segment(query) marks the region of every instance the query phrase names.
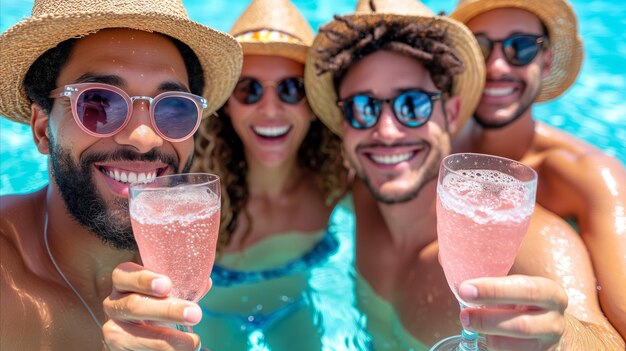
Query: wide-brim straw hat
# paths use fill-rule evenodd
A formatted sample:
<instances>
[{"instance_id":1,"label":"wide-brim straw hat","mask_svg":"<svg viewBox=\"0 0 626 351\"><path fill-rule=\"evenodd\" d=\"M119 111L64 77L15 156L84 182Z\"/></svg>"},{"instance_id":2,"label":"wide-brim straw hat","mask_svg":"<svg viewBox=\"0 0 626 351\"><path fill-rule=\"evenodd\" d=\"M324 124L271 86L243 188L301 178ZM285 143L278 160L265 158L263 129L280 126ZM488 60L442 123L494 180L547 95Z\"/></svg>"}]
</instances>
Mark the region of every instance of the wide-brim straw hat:
<instances>
[{"instance_id":1,"label":"wide-brim straw hat","mask_svg":"<svg viewBox=\"0 0 626 351\"><path fill-rule=\"evenodd\" d=\"M32 16L14 25L0 36L0 55L3 63L0 67L0 114L14 121L28 124L30 120L30 101L25 92L23 82L27 72L36 59L46 51L71 38L80 38L107 28L125 28L160 33L179 40L189 46L197 56L202 67L205 81L203 95L207 100L208 107L204 112L205 117L211 114L221 106L230 95L241 71L242 55L240 45L229 35L190 20L181 0L36 0L33 7Z\"/></svg>"},{"instance_id":2,"label":"wide-brim straw hat","mask_svg":"<svg viewBox=\"0 0 626 351\"><path fill-rule=\"evenodd\" d=\"M444 16L437 16L424 5L415 0L388 0L384 1L366 0L359 0L355 13L343 17L352 21L373 24L383 21L404 24L415 23L419 24L430 25L435 28L446 28L446 42L465 66L464 72L452 78L452 95L460 96L459 131L471 116L480 100L485 82L485 67L480 48L473 35L466 26L454 20ZM318 49L326 47L332 44L331 40L321 32L315 39L310 50L305 70L305 87L309 103L316 115L336 134L343 138L343 132L341 127L342 117L342 112L336 103L338 98L333 79L333 72L327 72L319 76L316 72L316 64L320 59ZM325 30L342 33L349 29L342 21L334 20L324 26ZM374 5L376 11L371 10L370 3Z\"/></svg>"},{"instance_id":3,"label":"wide-brim straw hat","mask_svg":"<svg viewBox=\"0 0 626 351\"><path fill-rule=\"evenodd\" d=\"M308 50L314 39L314 33L307 20L289 0L253 0L234 24L230 32L241 44L244 55L278 56L287 58L305 64Z\"/></svg>"},{"instance_id":4,"label":"wide-brim straw hat","mask_svg":"<svg viewBox=\"0 0 626 351\"><path fill-rule=\"evenodd\" d=\"M576 16L572 7L567 1L561 0L460 0L458 6L449 16L463 23L467 23L472 19L481 14L494 9L503 8L519 8L535 14L547 28L549 39L549 44L553 52L553 59L550 75L543 79L541 92L536 101L540 102L550 100L559 96L569 88L575 81L580 70L584 54L582 40L578 33Z\"/></svg>"}]
</instances>

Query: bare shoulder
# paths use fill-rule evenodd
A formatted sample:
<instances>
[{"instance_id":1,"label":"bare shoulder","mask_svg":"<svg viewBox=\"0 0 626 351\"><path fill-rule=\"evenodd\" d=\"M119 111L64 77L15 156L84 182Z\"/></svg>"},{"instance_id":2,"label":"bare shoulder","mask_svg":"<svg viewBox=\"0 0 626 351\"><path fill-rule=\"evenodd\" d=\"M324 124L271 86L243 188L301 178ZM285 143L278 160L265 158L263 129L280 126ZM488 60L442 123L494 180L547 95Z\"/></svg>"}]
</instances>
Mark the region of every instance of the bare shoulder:
<instances>
[{"instance_id":1,"label":"bare shoulder","mask_svg":"<svg viewBox=\"0 0 626 351\"><path fill-rule=\"evenodd\" d=\"M45 203L45 188L33 193L14 195L8 195L0 197L0 238L20 247L20 242L25 242L31 239L27 236L33 235L33 228L37 226L37 218L42 216L37 213Z\"/></svg>"},{"instance_id":2,"label":"bare shoulder","mask_svg":"<svg viewBox=\"0 0 626 351\"><path fill-rule=\"evenodd\" d=\"M46 283L39 279L31 269L30 264L38 259L39 253L31 250L38 245L35 238L37 221L35 215L38 201L44 201L40 193L4 196L0 200L0 289L1 303L0 325L3 348L14 349L9 345L14 345L15 349L30 348L24 345L36 345L41 334L35 330L46 330L49 316L46 312L46 301L42 297L41 291L46 290Z\"/></svg>"},{"instance_id":3,"label":"bare shoulder","mask_svg":"<svg viewBox=\"0 0 626 351\"><path fill-rule=\"evenodd\" d=\"M608 323L600 308L596 287L596 281L589 254L581 238L566 222L556 215L537 205L527 233L523 241L515 261L511 274L520 274L546 277L561 285L567 294L569 299L567 311L580 320L602 324Z\"/></svg>"}]
</instances>

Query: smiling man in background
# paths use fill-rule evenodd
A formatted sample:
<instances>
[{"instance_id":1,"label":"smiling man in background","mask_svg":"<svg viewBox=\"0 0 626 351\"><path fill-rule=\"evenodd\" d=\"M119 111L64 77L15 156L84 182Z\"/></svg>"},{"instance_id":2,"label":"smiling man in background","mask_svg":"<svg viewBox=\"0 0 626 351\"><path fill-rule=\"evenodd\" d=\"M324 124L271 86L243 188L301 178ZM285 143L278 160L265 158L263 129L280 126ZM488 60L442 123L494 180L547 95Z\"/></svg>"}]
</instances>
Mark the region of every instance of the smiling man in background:
<instances>
[{"instance_id":1,"label":"smiling man in background","mask_svg":"<svg viewBox=\"0 0 626 351\"><path fill-rule=\"evenodd\" d=\"M0 115L21 123L30 124L35 144L40 152L49 155L50 185L30 194L5 196L1 200L0 243L1 288L0 349L5 350L97 350L103 348L102 325L105 320L101 302L110 294L112 269L121 262L138 259L128 212L128 182L187 171L194 150L193 135L201 119L217 109L228 97L240 73L242 55L239 45L228 35L190 21L181 1L101 1L64 2L41 0L35 2L32 16L7 30L0 38L0 54L4 63L0 69ZM181 301L178 311L181 323L196 323L202 315L197 306ZM199 343L198 336L189 335L178 344L170 346L178 350L195 350ZM133 326L105 324L105 328L121 333ZM163 341L146 338L142 340L146 348ZM170 289L170 282L156 282L160 288Z\"/></svg>"},{"instance_id":2,"label":"smiling man in background","mask_svg":"<svg viewBox=\"0 0 626 351\"><path fill-rule=\"evenodd\" d=\"M599 288L598 293L603 311L622 336L626 338L626 278L626 171L621 163L592 146L555 128L534 120L532 110L534 103L551 100L561 95L576 80L583 57L582 43L577 31L577 20L572 7L566 0L462 0L450 17L465 23L475 35L485 58L487 77L481 100L471 120L455 142L455 151L469 151L496 155L520 161L533 167L539 174L537 200L540 205L564 219L574 220L590 254Z\"/></svg>"}]
</instances>

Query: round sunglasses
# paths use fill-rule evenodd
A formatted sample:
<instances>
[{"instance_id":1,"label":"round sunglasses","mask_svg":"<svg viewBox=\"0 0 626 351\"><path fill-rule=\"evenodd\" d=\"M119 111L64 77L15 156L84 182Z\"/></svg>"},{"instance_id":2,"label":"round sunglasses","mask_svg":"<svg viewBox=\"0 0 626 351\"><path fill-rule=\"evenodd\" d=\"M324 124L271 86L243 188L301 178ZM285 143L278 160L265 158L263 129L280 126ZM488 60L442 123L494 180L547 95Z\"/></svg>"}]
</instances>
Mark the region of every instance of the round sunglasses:
<instances>
[{"instance_id":1,"label":"round sunglasses","mask_svg":"<svg viewBox=\"0 0 626 351\"><path fill-rule=\"evenodd\" d=\"M489 39L485 34L477 34L475 35L486 61L488 60L493 50L495 43L501 43L502 52L505 59L510 65L517 66L523 66L529 64L535 58L538 53L544 46L546 39L546 35L514 34L502 40L495 40Z\"/></svg>"},{"instance_id":2,"label":"round sunglasses","mask_svg":"<svg viewBox=\"0 0 626 351\"><path fill-rule=\"evenodd\" d=\"M266 81L261 81L255 78L247 77L239 80L234 90L233 95L240 103L248 105L256 103L261 100L265 92L265 87L274 87L279 98L284 103L293 105L297 104L304 99L305 95L303 78L293 77L286 78L278 82Z\"/></svg>"},{"instance_id":3,"label":"round sunglasses","mask_svg":"<svg viewBox=\"0 0 626 351\"><path fill-rule=\"evenodd\" d=\"M343 110L344 117L351 127L357 129L368 129L374 127L379 120L382 112L382 103L389 103L392 108L393 114L400 123L405 126L411 128L416 128L421 126L428 122L432 114L434 102L441 99L441 93L435 92L429 92L415 89L403 92L395 97L390 99L378 99L365 94L357 94L337 101L337 105Z\"/></svg>"},{"instance_id":4,"label":"round sunglasses","mask_svg":"<svg viewBox=\"0 0 626 351\"><path fill-rule=\"evenodd\" d=\"M66 85L50 92L50 98L69 97L73 116L80 128L88 134L97 137L108 137L114 135L123 130L130 120L132 115L134 100L148 100L152 125L159 136L166 140L173 142L180 142L192 136L199 127L202 117L202 110L208 107L205 98L189 93L176 91L164 92L153 98L146 96L130 96L124 91L116 86L99 83L81 83Z\"/></svg>"}]
</instances>

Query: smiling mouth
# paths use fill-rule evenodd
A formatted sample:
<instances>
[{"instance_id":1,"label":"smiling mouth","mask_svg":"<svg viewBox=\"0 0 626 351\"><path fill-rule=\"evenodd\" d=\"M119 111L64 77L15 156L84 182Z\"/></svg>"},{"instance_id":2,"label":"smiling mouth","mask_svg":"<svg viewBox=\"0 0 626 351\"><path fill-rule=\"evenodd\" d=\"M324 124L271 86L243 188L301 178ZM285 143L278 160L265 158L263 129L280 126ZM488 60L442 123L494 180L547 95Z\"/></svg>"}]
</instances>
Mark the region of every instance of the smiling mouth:
<instances>
[{"instance_id":1,"label":"smiling mouth","mask_svg":"<svg viewBox=\"0 0 626 351\"><path fill-rule=\"evenodd\" d=\"M165 172L166 167L156 169L152 171L146 172L136 172L114 168L108 167L99 167L100 172L112 179L118 182L125 184L129 184L138 181L145 181L149 182L154 181L157 177Z\"/></svg>"},{"instance_id":2,"label":"smiling mouth","mask_svg":"<svg viewBox=\"0 0 626 351\"><path fill-rule=\"evenodd\" d=\"M483 92L483 94L487 96L500 97L509 95L513 93L514 92L514 88L510 87L505 87L507 88L485 88Z\"/></svg>"},{"instance_id":3,"label":"smiling mouth","mask_svg":"<svg viewBox=\"0 0 626 351\"><path fill-rule=\"evenodd\" d=\"M395 154L387 155L381 155L367 154L368 158L372 161L377 164L386 165L393 165L410 160L418 153L415 151L410 151L412 152L407 152Z\"/></svg>"},{"instance_id":4,"label":"smiling mouth","mask_svg":"<svg viewBox=\"0 0 626 351\"><path fill-rule=\"evenodd\" d=\"M286 126L264 127L252 126L253 132L257 135L264 138L279 138L285 136L291 129L291 125Z\"/></svg>"}]
</instances>

